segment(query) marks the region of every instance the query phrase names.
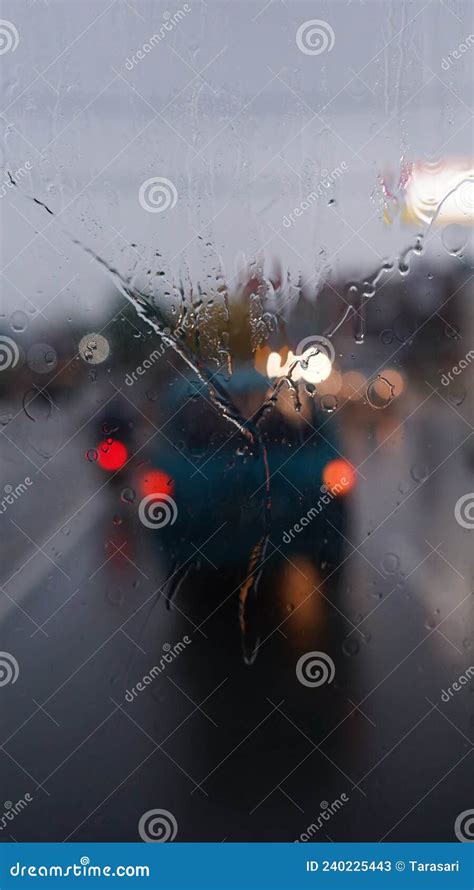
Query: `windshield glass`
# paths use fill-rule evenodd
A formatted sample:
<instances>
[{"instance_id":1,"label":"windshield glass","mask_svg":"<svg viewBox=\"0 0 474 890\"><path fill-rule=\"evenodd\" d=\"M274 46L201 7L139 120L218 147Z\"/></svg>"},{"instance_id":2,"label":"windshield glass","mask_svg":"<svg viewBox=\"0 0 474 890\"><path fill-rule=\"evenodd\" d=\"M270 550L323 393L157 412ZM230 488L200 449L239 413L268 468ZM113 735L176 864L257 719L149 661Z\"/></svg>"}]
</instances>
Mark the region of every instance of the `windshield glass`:
<instances>
[{"instance_id":1,"label":"windshield glass","mask_svg":"<svg viewBox=\"0 0 474 890\"><path fill-rule=\"evenodd\" d=\"M474 525L472 242L474 179L472 155L472 7L461 2L293 2L103 0L4 3L0 25L1 103L0 528L3 553L0 604L1 779L6 801L1 840L181 840L185 841L452 840L468 832L463 814L472 806L473 659L472 532Z\"/></svg>"}]
</instances>

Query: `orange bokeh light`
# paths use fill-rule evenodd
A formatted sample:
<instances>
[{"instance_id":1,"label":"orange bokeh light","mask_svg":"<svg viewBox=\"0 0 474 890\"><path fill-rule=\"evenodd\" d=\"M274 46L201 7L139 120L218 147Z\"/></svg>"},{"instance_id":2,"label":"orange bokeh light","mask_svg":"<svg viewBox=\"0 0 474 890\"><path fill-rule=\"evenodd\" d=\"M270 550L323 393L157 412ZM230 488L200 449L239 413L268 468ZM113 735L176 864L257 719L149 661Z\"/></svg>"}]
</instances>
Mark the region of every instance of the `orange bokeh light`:
<instances>
[{"instance_id":1,"label":"orange bokeh light","mask_svg":"<svg viewBox=\"0 0 474 890\"><path fill-rule=\"evenodd\" d=\"M120 469L127 462L128 456L128 451L125 445L117 440L109 439L98 444L97 451L98 455L97 462L101 468L107 471L115 471Z\"/></svg>"},{"instance_id":2,"label":"orange bokeh light","mask_svg":"<svg viewBox=\"0 0 474 890\"><path fill-rule=\"evenodd\" d=\"M143 473L139 482L140 491L143 497L150 494L164 494L172 496L174 493L174 480L169 474L162 470L151 468Z\"/></svg>"},{"instance_id":3,"label":"orange bokeh light","mask_svg":"<svg viewBox=\"0 0 474 890\"><path fill-rule=\"evenodd\" d=\"M325 465L323 472L323 483L332 492L336 485L341 486L342 490L334 493L340 495L348 493L354 486L356 478L356 472L353 466L347 461L343 459L336 459Z\"/></svg>"}]
</instances>

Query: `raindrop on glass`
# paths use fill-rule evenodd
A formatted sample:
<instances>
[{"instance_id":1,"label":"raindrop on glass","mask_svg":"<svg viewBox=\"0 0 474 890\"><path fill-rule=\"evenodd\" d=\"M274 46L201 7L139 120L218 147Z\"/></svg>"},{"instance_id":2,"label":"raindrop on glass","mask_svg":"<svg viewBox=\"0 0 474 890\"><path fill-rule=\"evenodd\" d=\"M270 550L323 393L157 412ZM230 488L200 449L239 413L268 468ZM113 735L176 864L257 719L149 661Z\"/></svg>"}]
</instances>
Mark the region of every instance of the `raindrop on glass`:
<instances>
[{"instance_id":1,"label":"raindrop on glass","mask_svg":"<svg viewBox=\"0 0 474 890\"><path fill-rule=\"evenodd\" d=\"M25 312L19 310L15 310L10 317L10 326L14 332L19 333L25 331L28 325L28 318Z\"/></svg>"},{"instance_id":2,"label":"raindrop on glass","mask_svg":"<svg viewBox=\"0 0 474 890\"><path fill-rule=\"evenodd\" d=\"M371 406L376 409L383 409L389 406L395 397L395 390L393 384L387 379L377 374L377 377L370 381L367 386L366 393L367 400Z\"/></svg>"},{"instance_id":3,"label":"raindrop on glass","mask_svg":"<svg viewBox=\"0 0 474 890\"><path fill-rule=\"evenodd\" d=\"M356 655L359 651L360 647L357 639L353 637L347 637L343 642L342 646L342 650L345 655L350 657Z\"/></svg>"},{"instance_id":4,"label":"raindrop on glass","mask_svg":"<svg viewBox=\"0 0 474 890\"><path fill-rule=\"evenodd\" d=\"M414 464L411 469L411 474L414 480L418 482L423 482L428 478L429 474L429 469L426 464L420 462Z\"/></svg>"},{"instance_id":5,"label":"raindrop on glass","mask_svg":"<svg viewBox=\"0 0 474 890\"><path fill-rule=\"evenodd\" d=\"M395 574L398 570L400 565L400 561L398 555L394 553L387 553L383 558L381 565L384 572L390 575Z\"/></svg>"}]
</instances>

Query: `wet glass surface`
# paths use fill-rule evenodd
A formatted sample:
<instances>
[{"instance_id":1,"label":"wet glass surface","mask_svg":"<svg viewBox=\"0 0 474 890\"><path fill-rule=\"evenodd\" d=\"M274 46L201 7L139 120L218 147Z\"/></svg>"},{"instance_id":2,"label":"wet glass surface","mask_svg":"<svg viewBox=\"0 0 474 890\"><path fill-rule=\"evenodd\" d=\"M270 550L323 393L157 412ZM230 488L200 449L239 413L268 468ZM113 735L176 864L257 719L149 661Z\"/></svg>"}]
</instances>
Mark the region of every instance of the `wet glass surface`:
<instances>
[{"instance_id":1,"label":"wet glass surface","mask_svg":"<svg viewBox=\"0 0 474 890\"><path fill-rule=\"evenodd\" d=\"M0 641L0 840L215 841L472 840L474 708L472 534L474 523L472 240L474 177L472 154L472 7L450 2L242 2L38 2L4 3L0 25L1 104L0 513L1 546Z\"/></svg>"}]
</instances>

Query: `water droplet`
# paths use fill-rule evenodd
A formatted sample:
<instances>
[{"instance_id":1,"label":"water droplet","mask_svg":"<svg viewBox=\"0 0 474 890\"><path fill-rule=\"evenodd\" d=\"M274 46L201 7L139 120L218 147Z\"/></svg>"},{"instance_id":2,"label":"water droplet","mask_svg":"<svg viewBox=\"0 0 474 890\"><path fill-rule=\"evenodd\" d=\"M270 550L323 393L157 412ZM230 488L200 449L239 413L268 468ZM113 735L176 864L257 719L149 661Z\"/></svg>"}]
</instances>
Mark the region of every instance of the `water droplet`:
<instances>
[{"instance_id":1,"label":"water droplet","mask_svg":"<svg viewBox=\"0 0 474 890\"><path fill-rule=\"evenodd\" d=\"M389 380L377 374L377 377L370 381L366 390L366 396L369 403L374 409L382 409L388 407L395 397L395 390L393 385Z\"/></svg>"},{"instance_id":2,"label":"water droplet","mask_svg":"<svg viewBox=\"0 0 474 890\"><path fill-rule=\"evenodd\" d=\"M394 332L390 329L386 329L381 332L380 337L381 342L385 345L389 345L393 342L394 336Z\"/></svg>"},{"instance_id":3,"label":"water droplet","mask_svg":"<svg viewBox=\"0 0 474 890\"><path fill-rule=\"evenodd\" d=\"M136 493L133 488L127 487L122 490L120 497L122 502L127 503L134 503L136 497Z\"/></svg>"},{"instance_id":4,"label":"water droplet","mask_svg":"<svg viewBox=\"0 0 474 890\"><path fill-rule=\"evenodd\" d=\"M35 373L42 374L50 373L56 368L58 361L58 357L55 349L48 344L44 343L36 343L28 350L26 359L28 367Z\"/></svg>"},{"instance_id":5,"label":"water droplet","mask_svg":"<svg viewBox=\"0 0 474 890\"><path fill-rule=\"evenodd\" d=\"M461 383L455 383L450 386L447 394L447 398L450 403L455 406L460 406L464 401L466 397L466 391L464 387Z\"/></svg>"},{"instance_id":6,"label":"water droplet","mask_svg":"<svg viewBox=\"0 0 474 890\"><path fill-rule=\"evenodd\" d=\"M115 514L113 517L113 523L116 527L121 525L123 520L122 521L122 517L118 514Z\"/></svg>"},{"instance_id":7,"label":"water droplet","mask_svg":"<svg viewBox=\"0 0 474 890\"><path fill-rule=\"evenodd\" d=\"M465 227L457 224L453 224L445 227L442 232L441 239L444 247L451 255L455 256L459 255L466 245L468 239L468 235Z\"/></svg>"},{"instance_id":8,"label":"water droplet","mask_svg":"<svg viewBox=\"0 0 474 890\"><path fill-rule=\"evenodd\" d=\"M358 640L354 637L347 637L343 642L342 646L342 650L345 655L350 657L355 655L359 652L360 646Z\"/></svg>"},{"instance_id":9,"label":"water droplet","mask_svg":"<svg viewBox=\"0 0 474 890\"><path fill-rule=\"evenodd\" d=\"M119 606L123 604L125 597L123 590L119 586L118 588L114 588L107 591L107 599L111 605L115 606Z\"/></svg>"},{"instance_id":10,"label":"water droplet","mask_svg":"<svg viewBox=\"0 0 474 890\"><path fill-rule=\"evenodd\" d=\"M400 560L397 554L393 553L387 553L384 557L381 564L382 570L387 574L396 574L399 568L400 564Z\"/></svg>"},{"instance_id":11,"label":"water droplet","mask_svg":"<svg viewBox=\"0 0 474 890\"><path fill-rule=\"evenodd\" d=\"M402 344L410 341L414 334L416 329L416 323L412 318L408 317L408 313L402 313L396 317L393 323L393 331L396 337Z\"/></svg>"},{"instance_id":12,"label":"water droplet","mask_svg":"<svg viewBox=\"0 0 474 890\"><path fill-rule=\"evenodd\" d=\"M445 328L445 334L448 338L453 340L457 340L461 339L460 330L457 325L451 324L447 324Z\"/></svg>"},{"instance_id":13,"label":"water droplet","mask_svg":"<svg viewBox=\"0 0 474 890\"><path fill-rule=\"evenodd\" d=\"M420 462L414 464L411 469L411 474L414 480L418 482L423 482L428 478L429 474L429 469L426 464Z\"/></svg>"},{"instance_id":14,"label":"water droplet","mask_svg":"<svg viewBox=\"0 0 474 890\"><path fill-rule=\"evenodd\" d=\"M28 325L28 318L25 312L21 310L15 310L10 317L10 325L13 331L19 333L25 331Z\"/></svg>"},{"instance_id":15,"label":"water droplet","mask_svg":"<svg viewBox=\"0 0 474 890\"><path fill-rule=\"evenodd\" d=\"M98 459L98 451L95 449L89 449L86 453L85 455L87 460L91 462L96 462Z\"/></svg>"},{"instance_id":16,"label":"water droplet","mask_svg":"<svg viewBox=\"0 0 474 890\"><path fill-rule=\"evenodd\" d=\"M327 413L333 413L337 409L338 403L336 396L331 394L326 394L320 397L320 405L321 409Z\"/></svg>"},{"instance_id":17,"label":"water droplet","mask_svg":"<svg viewBox=\"0 0 474 890\"><path fill-rule=\"evenodd\" d=\"M91 333L82 337L79 343L78 351L83 360L90 364L98 364L104 362L108 357L110 352L110 348L108 340L100 334Z\"/></svg>"},{"instance_id":18,"label":"water droplet","mask_svg":"<svg viewBox=\"0 0 474 890\"><path fill-rule=\"evenodd\" d=\"M53 410L53 405L47 392L38 390L36 388L32 388L25 393L23 400L23 408L28 418L35 422L41 423L49 420Z\"/></svg>"}]
</instances>

